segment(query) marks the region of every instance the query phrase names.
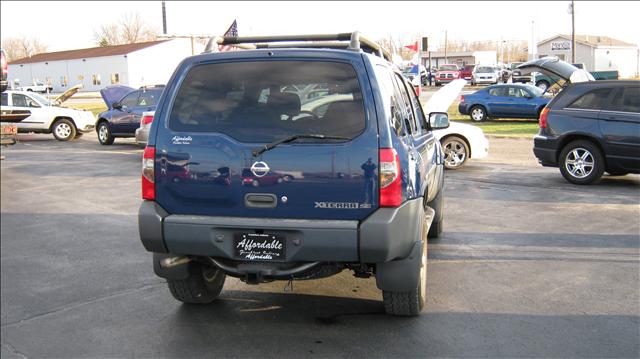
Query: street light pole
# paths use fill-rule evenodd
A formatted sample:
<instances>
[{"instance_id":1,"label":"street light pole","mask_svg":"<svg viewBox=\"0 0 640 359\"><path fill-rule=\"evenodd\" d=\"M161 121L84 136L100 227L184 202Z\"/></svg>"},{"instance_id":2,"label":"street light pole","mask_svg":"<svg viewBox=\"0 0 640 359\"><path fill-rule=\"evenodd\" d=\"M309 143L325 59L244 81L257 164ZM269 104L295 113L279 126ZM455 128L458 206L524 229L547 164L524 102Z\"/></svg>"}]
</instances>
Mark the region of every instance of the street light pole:
<instances>
[{"instance_id":1,"label":"street light pole","mask_svg":"<svg viewBox=\"0 0 640 359\"><path fill-rule=\"evenodd\" d=\"M571 42L572 40L571 49L572 63L575 63L575 53L576 55L575 46L575 12L574 1L572 0L570 5L572 22L572 37Z\"/></svg>"}]
</instances>

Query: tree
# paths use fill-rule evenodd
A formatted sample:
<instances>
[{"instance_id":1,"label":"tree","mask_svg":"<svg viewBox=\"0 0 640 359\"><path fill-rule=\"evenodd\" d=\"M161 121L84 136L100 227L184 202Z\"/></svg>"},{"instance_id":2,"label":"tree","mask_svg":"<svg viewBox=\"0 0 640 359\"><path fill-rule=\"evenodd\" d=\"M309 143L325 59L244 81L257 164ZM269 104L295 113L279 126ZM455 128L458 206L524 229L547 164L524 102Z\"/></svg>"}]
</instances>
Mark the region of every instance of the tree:
<instances>
[{"instance_id":1,"label":"tree","mask_svg":"<svg viewBox=\"0 0 640 359\"><path fill-rule=\"evenodd\" d=\"M126 44L156 40L158 36L158 31L146 25L138 13L126 13L117 22L100 26L99 30L94 30L94 39L97 45L102 46L100 47Z\"/></svg>"},{"instance_id":2,"label":"tree","mask_svg":"<svg viewBox=\"0 0 640 359\"><path fill-rule=\"evenodd\" d=\"M6 38L2 40L2 47L5 51L8 61L13 61L48 51L47 50L48 46L42 43L37 38L19 37Z\"/></svg>"}]
</instances>

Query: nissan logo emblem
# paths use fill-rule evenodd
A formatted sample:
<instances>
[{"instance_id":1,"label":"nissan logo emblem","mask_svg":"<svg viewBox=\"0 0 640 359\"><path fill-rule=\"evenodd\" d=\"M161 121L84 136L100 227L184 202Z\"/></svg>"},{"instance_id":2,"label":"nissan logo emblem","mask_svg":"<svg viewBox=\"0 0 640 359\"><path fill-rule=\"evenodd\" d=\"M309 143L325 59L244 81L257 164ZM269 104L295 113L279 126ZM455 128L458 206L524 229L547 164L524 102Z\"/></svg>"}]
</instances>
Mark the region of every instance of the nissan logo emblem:
<instances>
[{"instance_id":1,"label":"nissan logo emblem","mask_svg":"<svg viewBox=\"0 0 640 359\"><path fill-rule=\"evenodd\" d=\"M257 177L263 177L271 170L265 162L259 161L260 162L255 162L250 168L253 174Z\"/></svg>"}]
</instances>

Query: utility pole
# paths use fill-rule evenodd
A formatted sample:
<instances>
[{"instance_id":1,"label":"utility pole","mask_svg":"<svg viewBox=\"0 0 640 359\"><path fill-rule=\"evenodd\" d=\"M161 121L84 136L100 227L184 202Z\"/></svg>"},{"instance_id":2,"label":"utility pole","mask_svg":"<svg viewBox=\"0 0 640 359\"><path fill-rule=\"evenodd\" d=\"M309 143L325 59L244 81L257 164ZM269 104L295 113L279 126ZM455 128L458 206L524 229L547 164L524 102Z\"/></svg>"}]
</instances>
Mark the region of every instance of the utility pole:
<instances>
[{"instance_id":1,"label":"utility pole","mask_svg":"<svg viewBox=\"0 0 640 359\"><path fill-rule=\"evenodd\" d=\"M163 29L163 34L166 35L167 35L167 29L166 16L166 12L165 1L162 1L162 11Z\"/></svg>"},{"instance_id":2,"label":"utility pole","mask_svg":"<svg viewBox=\"0 0 640 359\"><path fill-rule=\"evenodd\" d=\"M445 57L445 63L448 63L447 50L447 30L445 30L445 49L444 53Z\"/></svg>"},{"instance_id":3,"label":"utility pole","mask_svg":"<svg viewBox=\"0 0 640 359\"><path fill-rule=\"evenodd\" d=\"M576 52L575 49L575 44L576 46L575 39L575 8L574 1L572 0L571 3L570 8L572 23L572 28L571 49L571 62L574 63L576 62L575 57Z\"/></svg>"}]
</instances>

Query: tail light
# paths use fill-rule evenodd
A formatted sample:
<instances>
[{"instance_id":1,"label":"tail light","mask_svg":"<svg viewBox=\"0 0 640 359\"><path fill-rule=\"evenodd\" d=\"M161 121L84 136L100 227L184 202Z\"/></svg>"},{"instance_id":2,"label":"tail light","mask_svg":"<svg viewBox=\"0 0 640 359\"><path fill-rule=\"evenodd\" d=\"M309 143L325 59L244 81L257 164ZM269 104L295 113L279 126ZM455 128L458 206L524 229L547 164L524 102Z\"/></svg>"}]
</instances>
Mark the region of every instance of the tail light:
<instances>
[{"instance_id":1,"label":"tail light","mask_svg":"<svg viewBox=\"0 0 640 359\"><path fill-rule=\"evenodd\" d=\"M4 55L4 53L3 52L0 58L0 63L2 70L2 74L7 74L8 72L8 64Z\"/></svg>"},{"instance_id":2,"label":"tail light","mask_svg":"<svg viewBox=\"0 0 640 359\"><path fill-rule=\"evenodd\" d=\"M153 119L153 115L146 115L141 118L141 125L146 125L152 123Z\"/></svg>"},{"instance_id":3,"label":"tail light","mask_svg":"<svg viewBox=\"0 0 640 359\"><path fill-rule=\"evenodd\" d=\"M547 107L543 108L543 109L540 114L539 121L539 127L544 129L545 128L547 127L547 117L549 109Z\"/></svg>"},{"instance_id":4,"label":"tail light","mask_svg":"<svg viewBox=\"0 0 640 359\"><path fill-rule=\"evenodd\" d=\"M155 147L147 146L144 151L143 155L142 168L142 198L148 200L155 200L154 168L155 156Z\"/></svg>"},{"instance_id":5,"label":"tail light","mask_svg":"<svg viewBox=\"0 0 640 359\"><path fill-rule=\"evenodd\" d=\"M396 151L393 149L384 148L379 150L379 166L380 196L380 207L398 207L401 203L402 198L401 183L401 170L399 157Z\"/></svg>"},{"instance_id":6,"label":"tail light","mask_svg":"<svg viewBox=\"0 0 640 359\"><path fill-rule=\"evenodd\" d=\"M464 95L461 95L460 98L460 103L463 103L465 99L464 100Z\"/></svg>"},{"instance_id":7,"label":"tail light","mask_svg":"<svg viewBox=\"0 0 640 359\"><path fill-rule=\"evenodd\" d=\"M414 86L415 92L418 97L420 96L421 92L421 85L417 85L419 86Z\"/></svg>"}]
</instances>

